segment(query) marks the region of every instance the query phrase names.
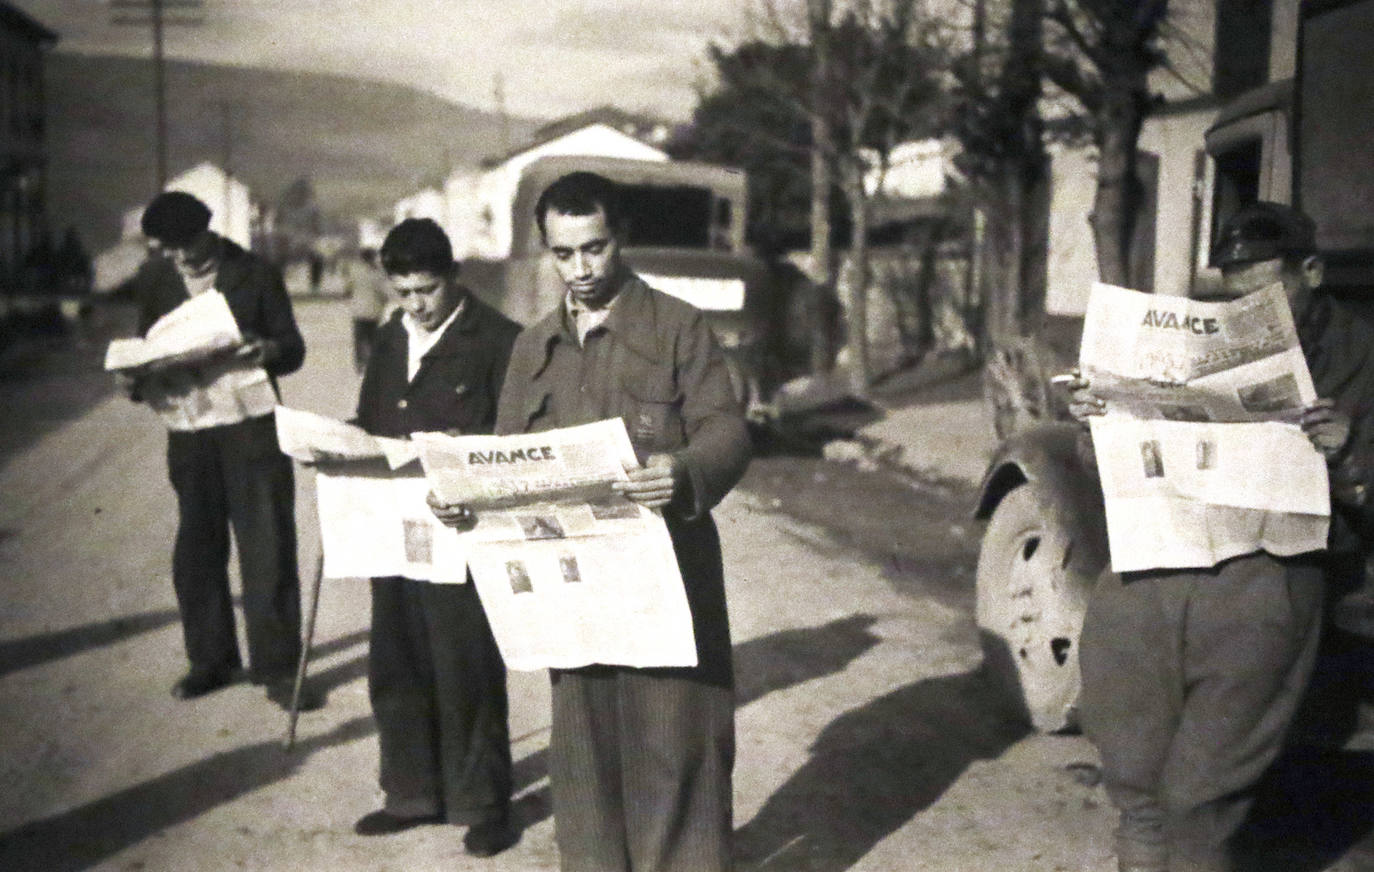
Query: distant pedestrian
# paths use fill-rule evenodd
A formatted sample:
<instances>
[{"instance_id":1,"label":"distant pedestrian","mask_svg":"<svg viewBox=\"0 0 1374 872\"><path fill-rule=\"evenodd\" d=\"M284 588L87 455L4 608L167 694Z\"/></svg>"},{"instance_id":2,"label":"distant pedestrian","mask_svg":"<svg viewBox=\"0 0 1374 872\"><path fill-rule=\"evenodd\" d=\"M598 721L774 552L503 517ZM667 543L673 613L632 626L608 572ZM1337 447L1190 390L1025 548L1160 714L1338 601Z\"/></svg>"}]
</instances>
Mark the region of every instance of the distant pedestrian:
<instances>
[{"instance_id":1,"label":"distant pedestrian","mask_svg":"<svg viewBox=\"0 0 1374 872\"><path fill-rule=\"evenodd\" d=\"M391 576L372 579L372 619L368 665L369 692L378 731L384 807L356 821L355 833L381 836L424 824L467 825L463 843L467 853L484 858L505 850L519 838L509 817L512 783L505 667L472 581L451 585ZM357 422L371 434L401 438L418 431L491 432L496 417L498 392L519 327L461 286L449 239L430 219L406 219L391 230L381 247L381 262L400 308L378 332L360 391Z\"/></svg>"},{"instance_id":2,"label":"distant pedestrian","mask_svg":"<svg viewBox=\"0 0 1374 872\"><path fill-rule=\"evenodd\" d=\"M241 570L250 680L266 686L268 697L286 709L290 705L301 642L293 472L276 439L273 409L278 399L275 378L299 369L306 350L279 272L268 263L208 229L211 212L199 199L179 191L156 196L143 213L142 228L154 249L133 282L140 334L192 296L216 291L223 295L245 341L231 359L162 369L141 378L120 380L130 397L161 410L180 410L183 414L163 414L169 426L167 454L170 480L177 497L179 516L172 570L190 669L171 689L180 700L202 696L235 681L242 669L227 570L232 525ZM317 708L323 701L307 685L300 708Z\"/></svg>"},{"instance_id":3,"label":"distant pedestrian","mask_svg":"<svg viewBox=\"0 0 1374 872\"><path fill-rule=\"evenodd\" d=\"M349 295L352 319L353 359L355 370L360 373L364 371L374 346L377 332L397 305L388 280L377 261L377 252L375 248L365 247L360 251L358 260L348 263L345 275L346 290Z\"/></svg>"},{"instance_id":4,"label":"distant pedestrian","mask_svg":"<svg viewBox=\"0 0 1374 872\"><path fill-rule=\"evenodd\" d=\"M528 433L621 417L642 467L631 470L621 492L632 501L663 512L680 568L693 623L699 664L690 668L635 668L613 664L553 670L550 774L560 866L566 872L720 872L731 868L732 772L735 751L734 683L720 541L710 511L741 478L752 452L743 412L735 397L725 359L700 311L645 284L620 258L624 230L617 186L601 176L580 171L557 179L538 199L535 218L566 292L559 305L518 337L501 394L497 433ZM471 522L471 511L459 505L435 508L444 521L460 527ZM516 570L510 570L513 588L521 586Z\"/></svg>"}]
</instances>

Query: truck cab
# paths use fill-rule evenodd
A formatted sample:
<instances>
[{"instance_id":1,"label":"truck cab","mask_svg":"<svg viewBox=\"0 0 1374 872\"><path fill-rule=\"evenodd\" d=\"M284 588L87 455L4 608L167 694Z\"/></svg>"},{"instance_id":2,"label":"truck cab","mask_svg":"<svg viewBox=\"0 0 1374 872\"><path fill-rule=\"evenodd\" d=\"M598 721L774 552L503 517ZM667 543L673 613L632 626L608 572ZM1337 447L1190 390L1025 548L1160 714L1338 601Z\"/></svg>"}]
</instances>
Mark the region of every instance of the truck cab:
<instances>
[{"instance_id":1,"label":"truck cab","mask_svg":"<svg viewBox=\"0 0 1374 872\"><path fill-rule=\"evenodd\" d=\"M530 324L549 311L563 298L564 288L543 245L535 218L535 205L544 188L564 174L578 170L598 173L619 184L628 227L621 254L628 265L651 286L700 308L725 353L737 396L755 414L761 414L767 387L764 364L772 288L770 268L745 245L747 198L746 177L742 171L702 163L562 155L542 157L523 168L512 200L510 256L502 259L464 261L463 276L475 291L519 323Z\"/></svg>"},{"instance_id":2,"label":"truck cab","mask_svg":"<svg viewBox=\"0 0 1374 872\"><path fill-rule=\"evenodd\" d=\"M1319 248L1328 265L1324 289L1374 309L1374 159L1368 145L1374 141L1374 56L1366 46L1374 30L1374 0L1273 0L1270 78L1222 104L1204 135L1193 188L1194 203L1188 227L1161 228L1161 237L1191 239L1194 267L1190 275L1191 293L1202 293L1220 277L1205 261L1223 222L1239 208L1258 199L1296 205L1317 221ZM1071 421L1042 420L1003 439L985 475L975 514L988 522L980 551L977 575L977 620L984 647L986 673L1022 717L1042 732L1074 728L1079 685L1077 641L1090 589L1110 565L1100 482L1084 448L1085 430ZM1332 620L1345 631L1374 639L1374 606L1366 591L1358 591L1338 604ZM1166 203L1151 220L1165 222ZM1055 361L1063 369L1074 361Z\"/></svg>"}]
</instances>

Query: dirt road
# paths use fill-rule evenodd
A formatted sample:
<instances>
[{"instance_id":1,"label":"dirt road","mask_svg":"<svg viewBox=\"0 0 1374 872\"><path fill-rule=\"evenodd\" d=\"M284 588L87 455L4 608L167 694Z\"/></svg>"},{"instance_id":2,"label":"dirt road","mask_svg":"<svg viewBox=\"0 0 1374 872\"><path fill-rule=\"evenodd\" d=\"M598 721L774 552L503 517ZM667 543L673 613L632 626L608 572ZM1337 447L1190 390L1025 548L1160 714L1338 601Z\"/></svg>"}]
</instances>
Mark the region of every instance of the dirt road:
<instances>
[{"instance_id":1,"label":"dirt road","mask_svg":"<svg viewBox=\"0 0 1374 872\"><path fill-rule=\"evenodd\" d=\"M0 470L0 586L0 775L0 870L556 870L547 782L547 676L514 672L510 678L520 844L496 858L479 862L463 855L457 829L430 827L387 838L357 838L350 823L377 805L375 737L366 696L367 588L355 580L328 581L321 600L314 675L330 692L325 709L302 716L296 751L281 749L286 717L254 688L238 685L194 702L176 702L166 692L185 666L168 570L175 514L164 467L161 425L146 411L111 397L9 454ZM965 518L969 494L951 486L920 487L806 458L778 457L757 460L746 483L715 512L724 544L739 685L736 821L741 869L1105 872L1114 867L1109 845L1113 815L1092 777L1095 755L1082 737L1034 737L1002 718L977 675L980 657L971 615L971 568L979 529ZM287 404L340 416L350 413L357 385L348 362L348 313L342 303L307 302L297 307L310 350L304 371L283 384ZM310 475L297 477L303 566L312 566L317 552ZM1309 871L1368 869L1329 857Z\"/></svg>"}]
</instances>

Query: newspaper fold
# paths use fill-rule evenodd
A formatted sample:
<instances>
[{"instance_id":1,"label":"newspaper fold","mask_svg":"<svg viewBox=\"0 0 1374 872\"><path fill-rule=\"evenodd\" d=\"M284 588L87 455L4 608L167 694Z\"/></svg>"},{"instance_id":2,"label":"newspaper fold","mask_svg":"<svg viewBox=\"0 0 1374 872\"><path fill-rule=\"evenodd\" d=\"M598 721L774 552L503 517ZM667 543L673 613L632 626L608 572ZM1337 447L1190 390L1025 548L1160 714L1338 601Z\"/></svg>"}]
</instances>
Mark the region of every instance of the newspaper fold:
<instances>
[{"instance_id":1,"label":"newspaper fold","mask_svg":"<svg viewBox=\"0 0 1374 872\"><path fill-rule=\"evenodd\" d=\"M468 566L507 666L513 669L571 668L598 663L643 667L696 665L696 654L691 615L672 542L662 516L614 493L612 483L627 479L626 469L637 465L623 422L617 418L580 426L516 436L445 436L441 434L412 434L434 493L448 503L464 503L476 509L477 527L462 536L469 543Z\"/></svg>"},{"instance_id":2,"label":"newspaper fold","mask_svg":"<svg viewBox=\"0 0 1374 872\"><path fill-rule=\"evenodd\" d=\"M156 321L142 338L114 339L109 345L104 365L107 371L150 370L205 361L243 344L244 339L223 295L214 290L191 297Z\"/></svg>"},{"instance_id":3,"label":"newspaper fold","mask_svg":"<svg viewBox=\"0 0 1374 872\"><path fill-rule=\"evenodd\" d=\"M1232 301L1215 303L1141 293L1098 283L1088 301L1079 365L1094 394L1108 400L1108 414L1090 422L1105 501L1112 568L1118 572L1160 568L1206 568L1230 557L1261 550L1283 556L1325 548L1330 510L1326 463L1294 421L1316 395L1281 284Z\"/></svg>"},{"instance_id":4,"label":"newspaper fold","mask_svg":"<svg viewBox=\"0 0 1374 872\"><path fill-rule=\"evenodd\" d=\"M105 369L133 374L142 378L142 398L171 431L190 431L230 424L269 414L278 400L275 389L265 368L228 353L244 344L244 339L222 293L212 290L193 296L155 322L142 339L113 340L107 351Z\"/></svg>"},{"instance_id":5,"label":"newspaper fold","mask_svg":"<svg viewBox=\"0 0 1374 872\"><path fill-rule=\"evenodd\" d=\"M275 424L280 450L295 459L307 463L326 461L348 461L385 459L390 469L397 469L417 459L418 453L410 440L372 436L360 427L322 415L278 405L275 409Z\"/></svg>"}]
</instances>

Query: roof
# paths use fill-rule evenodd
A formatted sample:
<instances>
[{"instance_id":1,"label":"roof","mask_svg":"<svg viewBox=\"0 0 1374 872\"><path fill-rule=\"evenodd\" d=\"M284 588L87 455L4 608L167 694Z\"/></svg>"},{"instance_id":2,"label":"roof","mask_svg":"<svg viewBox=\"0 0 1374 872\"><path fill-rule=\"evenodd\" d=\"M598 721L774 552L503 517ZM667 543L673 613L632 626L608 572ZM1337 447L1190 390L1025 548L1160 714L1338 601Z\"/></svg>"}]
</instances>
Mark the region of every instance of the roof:
<instances>
[{"instance_id":1,"label":"roof","mask_svg":"<svg viewBox=\"0 0 1374 872\"><path fill-rule=\"evenodd\" d=\"M660 147L666 139L666 135L659 136L658 131L670 134L672 126L669 122L648 116L629 112L610 105L605 105L551 121L536 129L529 140L502 154L483 159L480 164L485 167L497 166L514 157L582 129L596 125L605 125L654 147Z\"/></svg>"},{"instance_id":2,"label":"roof","mask_svg":"<svg viewBox=\"0 0 1374 872\"><path fill-rule=\"evenodd\" d=\"M58 39L58 35L15 6L0 0L0 27L27 37L37 42L55 43Z\"/></svg>"}]
</instances>

